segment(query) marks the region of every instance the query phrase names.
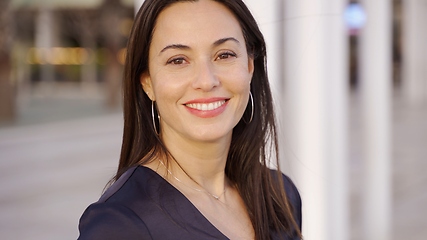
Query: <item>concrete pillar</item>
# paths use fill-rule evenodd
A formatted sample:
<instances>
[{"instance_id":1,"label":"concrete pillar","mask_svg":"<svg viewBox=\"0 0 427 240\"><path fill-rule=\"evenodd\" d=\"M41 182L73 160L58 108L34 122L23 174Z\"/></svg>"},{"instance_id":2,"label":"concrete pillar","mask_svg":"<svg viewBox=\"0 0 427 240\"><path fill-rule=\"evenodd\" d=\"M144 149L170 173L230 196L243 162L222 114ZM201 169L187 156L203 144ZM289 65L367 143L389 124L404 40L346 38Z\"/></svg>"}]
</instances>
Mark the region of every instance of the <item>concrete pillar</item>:
<instances>
[{"instance_id":1,"label":"concrete pillar","mask_svg":"<svg viewBox=\"0 0 427 240\"><path fill-rule=\"evenodd\" d=\"M362 197L363 209L363 239L368 240L387 240L391 239L391 159L391 84L392 86L391 67L392 58L391 53L392 48L391 33L391 1L387 0L365 0L362 2L365 9L367 18L365 27L362 29L360 37L360 54L361 85L364 126L364 148L365 152L364 161L364 177L360 180L364 181Z\"/></svg>"},{"instance_id":2,"label":"concrete pillar","mask_svg":"<svg viewBox=\"0 0 427 240\"><path fill-rule=\"evenodd\" d=\"M279 132L279 144L284 139L283 132L280 131L284 123L283 121L281 105L283 90L283 82L284 78L283 73L283 38L283 0L266 0L262 1L256 0L246 0L245 3L255 18L265 39L267 50L267 61L268 75L273 97L277 120L277 125ZM289 164L282 165L281 169L289 175ZM277 166L270 165L271 168L277 168ZM284 147L281 144L278 148ZM280 154L282 152L279 148Z\"/></svg>"},{"instance_id":3,"label":"concrete pillar","mask_svg":"<svg viewBox=\"0 0 427 240\"><path fill-rule=\"evenodd\" d=\"M81 25L80 26L81 31L80 36L80 40L82 45L87 51L87 61L81 65L81 85L83 90L90 93L94 90L98 88L97 83L98 75L97 70L98 72L95 53L96 47L96 37L94 33L93 34L94 29L93 24L90 24L91 19L87 15L83 14L79 16L85 19L79 23L87 24L85 26Z\"/></svg>"},{"instance_id":4,"label":"concrete pillar","mask_svg":"<svg viewBox=\"0 0 427 240\"><path fill-rule=\"evenodd\" d=\"M12 21L13 23L13 13L10 7L10 1L4 1L0 3L0 17L1 21L0 28L0 122L5 121L9 121L15 118L16 114L16 97L15 93L16 83L12 77L12 53L13 39L9 36L13 36Z\"/></svg>"},{"instance_id":5,"label":"concrete pillar","mask_svg":"<svg viewBox=\"0 0 427 240\"><path fill-rule=\"evenodd\" d=\"M145 0L134 0L134 6L135 16L137 12L138 12L144 1Z\"/></svg>"},{"instance_id":6,"label":"concrete pillar","mask_svg":"<svg viewBox=\"0 0 427 240\"><path fill-rule=\"evenodd\" d=\"M273 93L273 96L277 106L275 110L280 110L279 107L280 95L283 90L282 86L283 84L283 59L282 54L283 50L282 33L283 32L281 22L283 19L283 7L282 9L283 1L281 0L265 0L261 1L257 0L246 0L245 3L251 11L255 18L264 36L267 47L267 55L268 73L269 79Z\"/></svg>"},{"instance_id":7,"label":"concrete pillar","mask_svg":"<svg viewBox=\"0 0 427 240\"><path fill-rule=\"evenodd\" d=\"M408 100L415 104L427 101L427 31L424 30L427 23L427 1L423 0L406 0L402 1L403 5L403 57L403 86L405 94Z\"/></svg>"},{"instance_id":8,"label":"concrete pillar","mask_svg":"<svg viewBox=\"0 0 427 240\"><path fill-rule=\"evenodd\" d=\"M347 112L348 92L348 54L347 39L344 18L344 12L347 1L343 0L321 0L317 1L301 0L297 1L285 0L284 29L284 39L285 73L284 97L282 103L286 105L286 114L282 116L287 119L286 143L290 153L285 161L291 161L292 170L295 174L294 180L300 191L303 203L303 235L305 239L328 240L349 240L348 169Z\"/></svg>"},{"instance_id":9,"label":"concrete pillar","mask_svg":"<svg viewBox=\"0 0 427 240\"><path fill-rule=\"evenodd\" d=\"M36 48L44 49L46 50L42 51L44 56L42 58L44 59L45 63L40 66L41 68L41 81L50 82L54 82L54 67L46 61L49 57L49 52L50 48L54 47L55 38L54 37L54 33L56 29L54 27L54 18L52 9L45 5L41 5L39 11L36 21L36 29L35 44Z\"/></svg>"}]
</instances>

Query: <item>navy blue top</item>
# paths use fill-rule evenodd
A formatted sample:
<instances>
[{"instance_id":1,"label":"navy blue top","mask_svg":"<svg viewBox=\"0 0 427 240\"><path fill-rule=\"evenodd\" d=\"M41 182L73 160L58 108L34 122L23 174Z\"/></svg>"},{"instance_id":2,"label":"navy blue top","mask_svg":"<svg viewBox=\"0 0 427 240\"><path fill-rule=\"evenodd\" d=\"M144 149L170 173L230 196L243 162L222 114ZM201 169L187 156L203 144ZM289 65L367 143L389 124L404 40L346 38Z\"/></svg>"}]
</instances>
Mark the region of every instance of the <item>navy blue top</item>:
<instances>
[{"instance_id":1,"label":"navy blue top","mask_svg":"<svg viewBox=\"0 0 427 240\"><path fill-rule=\"evenodd\" d=\"M229 239L206 219L201 213L184 195L158 174L149 168L138 166L128 170L102 195L98 202L91 204L85 211L80 219L79 228L80 233L79 240L125 240L142 239L169 240L184 239L188 240L195 239ZM296 213L295 218L301 228L301 200L298 192L293 183L287 176L283 175L287 195ZM291 240L298 239L298 237L290 238L273 236L272 239L287 239Z\"/></svg>"}]
</instances>

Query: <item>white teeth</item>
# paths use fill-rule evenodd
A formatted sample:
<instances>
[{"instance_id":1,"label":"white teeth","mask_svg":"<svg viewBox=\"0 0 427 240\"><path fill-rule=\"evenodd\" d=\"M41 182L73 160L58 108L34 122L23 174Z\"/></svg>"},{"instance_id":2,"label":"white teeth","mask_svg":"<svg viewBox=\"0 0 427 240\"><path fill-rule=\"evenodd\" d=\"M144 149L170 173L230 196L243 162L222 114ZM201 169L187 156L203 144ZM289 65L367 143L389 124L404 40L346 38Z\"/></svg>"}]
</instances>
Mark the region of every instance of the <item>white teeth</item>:
<instances>
[{"instance_id":1,"label":"white teeth","mask_svg":"<svg viewBox=\"0 0 427 240\"><path fill-rule=\"evenodd\" d=\"M210 103L193 103L185 105L187 106L187 107L203 111L208 111L216 109L223 105L225 102L225 100L221 100L223 101L219 101Z\"/></svg>"}]
</instances>

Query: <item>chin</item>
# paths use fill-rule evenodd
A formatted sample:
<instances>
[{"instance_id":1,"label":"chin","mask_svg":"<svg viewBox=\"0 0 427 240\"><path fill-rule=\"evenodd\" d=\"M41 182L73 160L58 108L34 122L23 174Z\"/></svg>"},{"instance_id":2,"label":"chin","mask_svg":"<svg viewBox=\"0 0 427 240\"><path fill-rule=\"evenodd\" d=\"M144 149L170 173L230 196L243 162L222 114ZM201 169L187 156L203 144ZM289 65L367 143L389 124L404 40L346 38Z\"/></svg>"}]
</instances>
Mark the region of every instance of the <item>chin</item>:
<instances>
[{"instance_id":1,"label":"chin","mask_svg":"<svg viewBox=\"0 0 427 240\"><path fill-rule=\"evenodd\" d=\"M231 136L232 131L222 133L218 131L209 131L205 132L202 132L204 133L199 132L191 137L196 141L208 143L212 143L219 142L225 139L229 138L231 139L232 134Z\"/></svg>"}]
</instances>

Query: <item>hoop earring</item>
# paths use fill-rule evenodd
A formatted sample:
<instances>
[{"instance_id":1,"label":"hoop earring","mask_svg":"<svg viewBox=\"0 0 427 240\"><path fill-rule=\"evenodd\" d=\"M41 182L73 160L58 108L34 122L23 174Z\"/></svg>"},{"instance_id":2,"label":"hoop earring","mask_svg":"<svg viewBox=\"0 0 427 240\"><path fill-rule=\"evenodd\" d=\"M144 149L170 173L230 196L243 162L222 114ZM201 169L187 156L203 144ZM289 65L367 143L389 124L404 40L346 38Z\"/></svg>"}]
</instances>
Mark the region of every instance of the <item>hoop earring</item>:
<instances>
[{"instance_id":1,"label":"hoop earring","mask_svg":"<svg viewBox=\"0 0 427 240\"><path fill-rule=\"evenodd\" d=\"M158 133L155 121L155 117L154 114L155 116L154 109L154 101L152 101L151 111L152 113L152 120L154 129L154 133L155 131L156 135L159 135L159 133Z\"/></svg>"},{"instance_id":2,"label":"hoop earring","mask_svg":"<svg viewBox=\"0 0 427 240\"><path fill-rule=\"evenodd\" d=\"M251 114L250 118L248 122L246 121L244 120L246 119L242 118L243 120L246 124L250 124L252 122L254 113L254 105L252 93L250 91L250 93L249 97L250 95L251 109Z\"/></svg>"}]
</instances>

